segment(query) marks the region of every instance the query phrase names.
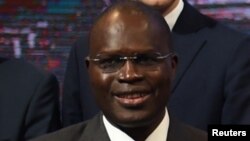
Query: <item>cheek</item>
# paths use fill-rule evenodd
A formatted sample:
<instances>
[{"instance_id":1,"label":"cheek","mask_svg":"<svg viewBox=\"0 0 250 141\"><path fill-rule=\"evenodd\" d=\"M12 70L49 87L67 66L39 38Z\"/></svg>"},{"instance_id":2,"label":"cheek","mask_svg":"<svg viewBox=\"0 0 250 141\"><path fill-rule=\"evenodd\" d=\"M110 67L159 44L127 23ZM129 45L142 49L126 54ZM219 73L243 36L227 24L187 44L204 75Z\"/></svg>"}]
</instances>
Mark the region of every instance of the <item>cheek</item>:
<instances>
[{"instance_id":1,"label":"cheek","mask_svg":"<svg viewBox=\"0 0 250 141\"><path fill-rule=\"evenodd\" d=\"M96 69L92 69L90 73L90 78L91 84L93 88L94 91L102 89L102 90L107 89L109 88L110 82L110 78L108 77L109 76L101 72Z\"/></svg>"},{"instance_id":2,"label":"cheek","mask_svg":"<svg viewBox=\"0 0 250 141\"><path fill-rule=\"evenodd\" d=\"M157 98L158 97L165 97L165 99L168 98L171 90L172 72L168 70L170 69L168 67L167 69L165 65L164 67L160 68L156 71L152 72L149 74L148 75L148 82L152 83L151 84L151 86L155 87L158 94Z\"/></svg>"},{"instance_id":3,"label":"cheek","mask_svg":"<svg viewBox=\"0 0 250 141\"><path fill-rule=\"evenodd\" d=\"M92 88L93 93L95 97L97 100L101 98L105 97L109 95L110 87L113 80L112 77L113 79L112 75L103 73L97 68L96 69L93 65L91 68L90 66L89 72L90 76L90 80Z\"/></svg>"}]
</instances>

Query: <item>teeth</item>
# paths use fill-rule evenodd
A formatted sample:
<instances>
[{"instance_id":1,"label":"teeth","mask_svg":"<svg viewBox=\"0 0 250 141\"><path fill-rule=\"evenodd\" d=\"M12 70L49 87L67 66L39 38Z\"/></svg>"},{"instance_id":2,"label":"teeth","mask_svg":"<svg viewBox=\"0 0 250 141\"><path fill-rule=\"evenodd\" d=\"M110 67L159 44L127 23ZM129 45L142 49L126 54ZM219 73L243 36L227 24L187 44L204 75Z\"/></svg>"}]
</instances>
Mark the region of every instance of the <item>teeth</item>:
<instances>
[{"instance_id":1,"label":"teeth","mask_svg":"<svg viewBox=\"0 0 250 141\"><path fill-rule=\"evenodd\" d=\"M137 93L139 94L134 94L124 95L120 95L117 97L129 99L134 99L142 97L143 97L147 94L144 94L140 93L142 94Z\"/></svg>"}]
</instances>

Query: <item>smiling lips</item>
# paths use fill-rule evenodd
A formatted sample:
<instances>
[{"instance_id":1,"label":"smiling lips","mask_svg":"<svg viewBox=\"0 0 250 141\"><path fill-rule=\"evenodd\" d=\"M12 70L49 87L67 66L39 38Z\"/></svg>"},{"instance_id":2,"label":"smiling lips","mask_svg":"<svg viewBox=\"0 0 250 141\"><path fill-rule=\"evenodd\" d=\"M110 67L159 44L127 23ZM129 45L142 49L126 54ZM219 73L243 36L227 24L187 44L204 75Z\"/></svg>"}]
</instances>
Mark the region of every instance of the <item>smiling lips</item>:
<instances>
[{"instance_id":1,"label":"smiling lips","mask_svg":"<svg viewBox=\"0 0 250 141\"><path fill-rule=\"evenodd\" d=\"M133 107L141 105L144 103L145 103L146 100L149 99L150 95L151 95L150 93L140 92L129 92L131 93L127 93L119 94L115 95L115 98L118 102L119 103L124 106L129 107Z\"/></svg>"}]
</instances>

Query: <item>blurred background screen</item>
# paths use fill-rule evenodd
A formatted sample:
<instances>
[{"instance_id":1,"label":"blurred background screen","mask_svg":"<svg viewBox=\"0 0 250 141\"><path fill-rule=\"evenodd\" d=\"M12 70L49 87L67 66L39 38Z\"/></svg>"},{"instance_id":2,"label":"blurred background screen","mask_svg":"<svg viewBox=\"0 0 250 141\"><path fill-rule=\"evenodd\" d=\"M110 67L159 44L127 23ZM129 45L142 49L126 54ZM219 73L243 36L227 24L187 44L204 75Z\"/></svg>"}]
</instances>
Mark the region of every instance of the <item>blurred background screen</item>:
<instances>
[{"instance_id":1,"label":"blurred background screen","mask_svg":"<svg viewBox=\"0 0 250 141\"><path fill-rule=\"evenodd\" d=\"M87 32L93 20L105 5L102 0L0 0L0 56L12 58L24 58L39 67L55 74L59 80L61 85L62 85L69 52L72 45L79 36L85 32ZM187 0L203 13L222 22L223 22L235 29L250 34L250 0Z\"/></svg>"}]
</instances>

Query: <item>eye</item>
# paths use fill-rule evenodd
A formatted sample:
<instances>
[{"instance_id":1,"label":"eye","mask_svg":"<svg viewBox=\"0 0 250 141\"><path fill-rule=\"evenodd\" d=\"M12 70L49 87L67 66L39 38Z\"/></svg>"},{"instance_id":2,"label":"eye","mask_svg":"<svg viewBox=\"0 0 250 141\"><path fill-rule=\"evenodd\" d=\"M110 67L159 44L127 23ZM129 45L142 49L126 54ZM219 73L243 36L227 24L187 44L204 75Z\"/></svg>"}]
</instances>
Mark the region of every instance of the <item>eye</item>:
<instances>
[{"instance_id":1,"label":"eye","mask_svg":"<svg viewBox=\"0 0 250 141\"><path fill-rule=\"evenodd\" d=\"M100 58L98 62L100 68L106 70L110 69L114 69L119 66L122 62L122 60L120 58L122 57L118 56L110 56L108 57Z\"/></svg>"},{"instance_id":2,"label":"eye","mask_svg":"<svg viewBox=\"0 0 250 141\"><path fill-rule=\"evenodd\" d=\"M156 58L158 57L154 54L138 54L136 57L135 61L137 64L144 65L154 65L158 63L160 61Z\"/></svg>"}]
</instances>

